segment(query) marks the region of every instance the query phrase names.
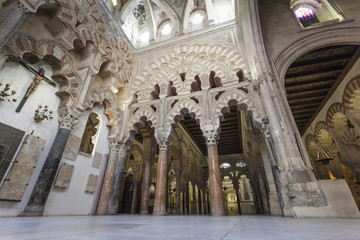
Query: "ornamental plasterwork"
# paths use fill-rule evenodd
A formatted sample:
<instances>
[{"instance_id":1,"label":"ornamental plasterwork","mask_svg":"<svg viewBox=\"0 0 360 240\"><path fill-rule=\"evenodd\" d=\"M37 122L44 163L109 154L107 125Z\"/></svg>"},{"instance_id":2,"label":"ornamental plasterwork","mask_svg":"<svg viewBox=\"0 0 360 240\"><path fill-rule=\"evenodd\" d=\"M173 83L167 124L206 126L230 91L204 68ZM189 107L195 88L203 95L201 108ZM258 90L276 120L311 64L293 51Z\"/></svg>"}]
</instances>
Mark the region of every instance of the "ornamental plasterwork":
<instances>
[{"instance_id":1,"label":"ornamental plasterwork","mask_svg":"<svg viewBox=\"0 0 360 240\"><path fill-rule=\"evenodd\" d=\"M138 73L131 82L130 91L131 94L137 93L139 101L146 101L150 99L150 95L156 84L160 85L165 82L166 83L173 82L173 85L176 89L178 94L188 94L191 90L191 83L195 80L195 76L209 75L211 71L215 72L217 77L221 78L223 85L228 81L233 81L237 79L236 73L240 70L246 72L246 65L244 57L240 53L236 52L232 48L216 45L203 44L201 45L181 45L172 51L148 64L142 69L138 69ZM181 73L186 73L184 81L180 75Z\"/></svg>"}]
</instances>

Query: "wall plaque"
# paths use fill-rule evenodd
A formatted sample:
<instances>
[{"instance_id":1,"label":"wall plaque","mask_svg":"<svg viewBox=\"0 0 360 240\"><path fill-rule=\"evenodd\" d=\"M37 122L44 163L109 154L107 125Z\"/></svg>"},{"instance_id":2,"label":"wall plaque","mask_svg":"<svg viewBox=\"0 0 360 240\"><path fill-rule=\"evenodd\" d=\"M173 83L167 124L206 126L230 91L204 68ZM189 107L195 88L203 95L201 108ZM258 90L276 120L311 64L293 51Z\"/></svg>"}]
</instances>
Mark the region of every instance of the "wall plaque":
<instances>
[{"instance_id":1,"label":"wall plaque","mask_svg":"<svg viewBox=\"0 0 360 240\"><path fill-rule=\"evenodd\" d=\"M66 147L64 151L64 158L68 159L69 160L75 161L77 157L81 143L81 138L78 137L73 134L70 134Z\"/></svg>"},{"instance_id":2,"label":"wall plaque","mask_svg":"<svg viewBox=\"0 0 360 240\"><path fill-rule=\"evenodd\" d=\"M69 187L70 183L74 170L74 166L69 164L63 163L62 164L60 168L54 184L54 188L66 189Z\"/></svg>"},{"instance_id":3,"label":"wall plaque","mask_svg":"<svg viewBox=\"0 0 360 240\"><path fill-rule=\"evenodd\" d=\"M98 180L98 176L96 175L90 174L88 178L88 180L87 184L85 188L85 192L88 193L94 193L96 189Z\"/></svg>"},{"instance_id":4,"label":"wall plaque","mask_svg":"<svg viewBox=\"0 0 360 240\"><path fill-rule=\"evenodd\" d=\"M0 189L0 200L13 201L21 201L23 195L27 187L29 181L36 166L38 160L43 150L46 141L40 138L33 135L27 135L23 143L20 151L18 155L13 163L9 172L5 178L3 183Z\"/></svg>"},{"instance_id":5,"label":"wall plaque","mask_svg":"<svg viewBox=\"0 0 360 240\"><path fill-rule=\"evenodd\" d=\"M2 180L20 144L25 133L25 132L2 123L0 123L0 177L0 181Z\"/></svg>"},{"instance_id":6,"label":"wall plaque","mask_svg":"<svg viewBox=\"0 0 360 240\"><path fill-rule=\"evenodd\" d=\"M92 167L99 169L101 165L102 155L103 157L103 155L97 152L95 152L92 163Z\"/></svg>"}]
</instances>

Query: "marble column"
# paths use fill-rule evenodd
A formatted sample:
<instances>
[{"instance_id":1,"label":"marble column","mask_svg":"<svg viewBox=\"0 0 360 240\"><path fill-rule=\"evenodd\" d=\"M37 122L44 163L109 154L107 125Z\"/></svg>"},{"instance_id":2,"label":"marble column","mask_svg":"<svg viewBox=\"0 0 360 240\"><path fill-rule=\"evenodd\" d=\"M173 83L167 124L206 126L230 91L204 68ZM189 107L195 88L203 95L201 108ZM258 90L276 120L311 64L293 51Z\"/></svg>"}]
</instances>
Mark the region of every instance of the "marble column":
<instances>
[{"instance_id":1,"label":"marble column","mask_svg":"<svg viewBox=\"0 0 360 240\"><path fill-rule=\"evenodd\" d=\"M159 154L157 170L157 176L155 196L154 204L154 208L153 215L156 216L166 215L166 204L167 182L167 172L168 152L169 144L167 140L161 139L162 140L158 140L159 146Z\"/></svg>"},{"instance_id":2,"label":"marble column","mask_svg":"<svg viewBox=\"0 0 360 240\"><path fill-rule=\"evenodd\" d=\"M206 208L207 210L206 205L206 197L205 188L202 192L202 197L203 203L202 207L203 205L203 214L207 214L207 212Z\"/></svg>"},{"instance_id":3,"label":"marble column","mask_svg":"<svg viewBox=\"0 0 360 240\"><path fill-rule=\"evenodd\" d=\"M181 213L181 209L180 204L181 206L181 200L180 196L181 192L181 177L183 168L182 153L182 149L181 144L180 144L178 156L178 169L176 172L176 214L180 214Z\"/></svg>"},{"instance_id":4,"label":"marble column","mask_svg":"<svg viewBox=\"0 0 360 240\"><path fill-rule=\"evenodd\" d=\"M190 201L189 188L189 184L187 184L186 191L185 206L185 213L188 214L190 213Z\"/></svg>"},{"instance_id":5,"label":"marble column","mask_svg":"<svg viewBox=\"0 0 360 240\"><path fill-rule=\"evenodd\" d=\"M40 175L33 190L28 203L22 215L27 216L41 216L43 213L47 199L49 195L50 191L64 151L71 132L73 128L78 121L78 117L68 114L62 115L59 116L60 127L58 131L54 141L51 147L41 171Z\"/></svg>"},{"instance_id":6,"label":"marble column","mask_svg":"<svg viewBox=\"0 0 360 240\"><path fill-rule=\"evenodd\" d=\"M10 4L0 11L0 48L2 48L6 42L10 37L12 33L16 31L16 30L29 14L29 10L19 1L12 1L14 2Z\"/></svg>"},{"instance_id":7,"label":"marble column","mask_svg":"<svg viewBox=\"0 0 360 240\"><path fill-rule=\"evenodd\" d=\"M176 214L180 214L181 213L180 210L181 200L180 196L181 192L181 173L179 169L176 174Z\"/></svg>"},{"instance_id":8,"label":"marble column","mask_svg":"<svg viewBox=\"0 0 360 240\"><path fill-rule=\"evenodd\" d=\"M138 188L138 184L139 186L138 182L134 182L134 188L132 200L131 210L131 214L135 214L137 209L137 202Z\"/></svg>"},{"instance_id":9,"label":"marble column","mask_svg":"<svg viewBox=\"0 0 360 240\"><path fill-rule=\"evenodd\" d=\"M192 189L193 200L192 205L192 212L190 213L194 214L197 214L197 205L196 192L195 185L193 182Z\"/></svg>"},{"instance_id":10,"label":"marble column","mask_svg":"<svg viewBox=\"0 0 360 240\"><path fill-rule=\"evenodd\" d=\"M206 138L206 142L208 151L209 179L209 187L211 207L211 215L216 216L224 216L225 212L223 199L222 192L222 184L221 179L219 162L218 155L217 142L218 134L214 130L205 133L204 136Z\"/></svg>"},{"instance_id":11,"label":"marble column","mask_svg":"<svg viewBox=\"0 0 360 240\"><path fill-rule=\"evenodd\" d=\"M109 204L107 209L107 213L110 215L114 215L118 214L118 211L120 199L123 173L124 173L125 164L127 153L130 148L130 144L121 144L118 151L115 170L113 180L110 196Z\"/></svg>"},{"instance_id":12,"label":"marble column","mask_svg":"<svg viewBox=\"0 0 360 240\"><path fill-rule=\"evenodd\" d=\"M198 189L198 214L202 214L202 197L201 192L199 187Z\"/></svg>"},{"instance_id":13,"label":"marble column","mask_svg":"<svg viewBox=\"0 0 360 240\"><path fill-rule=\"evenodd\" d=\"M238 212L240 216L242 214L241 209L240 199L239 194L239 179L237 177L233 177L235 178L232 178L232 180L234 188L236 195L237 200Z\"/></svg>"},{"instance_id":14,"label":"marble column","mask_svg":"<svg viewBox=\"0 0 360 240\"><path fill-rule=\"evenodd\" d=\"M142 185L141 201L140 214L148 215L149 195L149 190L151 183L151 158L150 154L144 156L145 165L143 174Z\"/></svg>"},{"instance_id":15,"label":"marble column","mask_svg":"<svg viewBox=\"0 0 360 240\"><path fill-rule=\"evenodd\" d=\"M101 190L101 192L98 204L97 211L97 215L106 215L108 211L109 204L111 193L112 188L114 180L114 176L118 154L118 141L114 141L109 143L110 152L107 164L104 178Z\"/></svg>"}]
</instances>

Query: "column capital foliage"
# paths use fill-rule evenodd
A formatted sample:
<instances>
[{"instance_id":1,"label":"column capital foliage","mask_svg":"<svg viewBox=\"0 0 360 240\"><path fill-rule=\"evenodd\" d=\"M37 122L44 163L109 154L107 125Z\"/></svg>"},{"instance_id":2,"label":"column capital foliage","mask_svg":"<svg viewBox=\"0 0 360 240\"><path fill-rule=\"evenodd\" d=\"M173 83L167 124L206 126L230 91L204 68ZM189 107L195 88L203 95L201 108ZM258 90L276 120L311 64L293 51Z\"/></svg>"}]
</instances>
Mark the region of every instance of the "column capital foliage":
<instances>
[{"instance_id":1,"label":"column capital foliage","mask_svg":"<svg viewBox=\"0 0 360 240\"><path fill-rule=\"evenodd\" d=\"M219 136L218 131L215 129L211 129L213 130L206 130L203 135L205 139L206 143L208 146L213 145L217 145L217 140L218 142Z\"/></svg>"},{"instance_id":2,"label":"column capital foliage","mask_svg":"<svg viewBox=\"0 0 360 240\"><path fill-rule=\"evenodd\" d=\"M110 153L115 153L119 151L119 145L117 141L115 140L113 141L109 141L109 144L108 144L110 151Z\"/></svg>"},{"instance_id":3,"label":"column capital foliage","mask_svg":"<svg viewBox=\"0 0 360 240\"><path fill-rule=\"evenodd\" d=\"M68 130L72 131L75 125L78 123L79 119L80 113L76 112L71 112L67 111L67 112L60 114L59 115L58 119L60 124L60 128L64 129L68 129Z\"/></svg>"},{"instance_id":4,"label":"column capital foliage","mask_svg":"<svg viewBox=\"0 0 360 240\"><path fill-rule=\"evenodd\" d=\"M129 150L130 150L131 146L130 144L124 143L120 143L118 148L119 154L126 155Z\"/></svg>"},{"instance_id":5,"label":"column capital foliage","mask_svg":"<svg viewBox=\"0 0 360 240\"><path fill-rule=\"evenodd\" d=\"M159 150L168 151L170 147L171 143L171 139L170 141L168 137L158 137L157 140L159 146Z\"/></svg>"},{"instance_id":6,"label":"column capital foliage","mask_svg":"<svg viewBox=\"0 0 360 240\"><path fill-rule=\"evenodd\" d=\"M29 13L30 12L28 8L25 6L24 6L22 2L18 1L16 4L16 6L20 13L21 12L23 14Z\"/></svg>"}]
</instances>

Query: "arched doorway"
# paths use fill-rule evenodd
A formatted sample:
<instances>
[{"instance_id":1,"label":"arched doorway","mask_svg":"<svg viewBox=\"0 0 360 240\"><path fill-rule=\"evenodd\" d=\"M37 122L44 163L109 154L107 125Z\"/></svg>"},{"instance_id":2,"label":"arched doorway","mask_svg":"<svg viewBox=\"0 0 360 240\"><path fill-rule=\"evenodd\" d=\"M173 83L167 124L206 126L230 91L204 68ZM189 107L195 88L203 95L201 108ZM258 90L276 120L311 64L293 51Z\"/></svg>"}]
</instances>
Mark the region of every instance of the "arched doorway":
<instances>
[{"instance_id":1,"label":"arched doorway","mask_svg":"<svg viewBox=\"0 0 360 240\"><path fill-rule=\"evenodd\" d=\"M124 185L123 195L122 202L121 213L131 213L132 202L133 196L134 187L133 182L133 175L129 175L126 179Z\"/></svg>"}]
</instances>

